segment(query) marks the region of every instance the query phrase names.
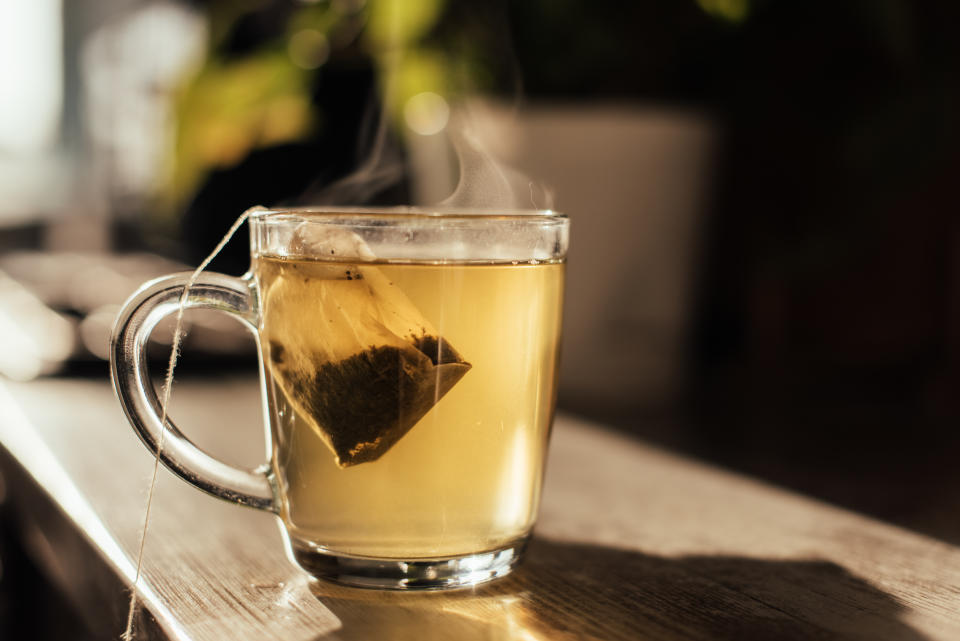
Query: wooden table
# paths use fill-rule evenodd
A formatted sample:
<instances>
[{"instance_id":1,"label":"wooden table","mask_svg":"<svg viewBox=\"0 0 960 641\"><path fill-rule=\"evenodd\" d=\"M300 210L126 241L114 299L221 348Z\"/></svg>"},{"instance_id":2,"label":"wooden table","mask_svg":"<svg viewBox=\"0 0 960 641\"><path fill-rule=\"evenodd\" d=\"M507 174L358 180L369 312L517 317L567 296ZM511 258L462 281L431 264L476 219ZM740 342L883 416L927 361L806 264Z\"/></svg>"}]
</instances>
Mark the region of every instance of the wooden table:
<instances>
[{"instance_id":1,"label":"wooden table","mask_svg":"<svg viewBox=\"0 0 960 641\"><path fill-rule=\"evenodd\" d=\"M285 558L274 516L209 498L163 470L157 487L140 586L139 639L282 639L286 641L418 640L449 639L461 641L764 639L960 640L960 549L656 449L562 415L557 419L540 519L526 562L510 577L481 587L450 592L396 593L352 589L310 580ZM26 384L0 383L0 466L23 527L25 545L98 633L115 639L122 630L152 460L127 425L106 381L45 380ZM255 381L243 379L181 382L175 388L171 415L203 447L229 461L252 465L263 457Z\"/></svg>"}]
</instances>

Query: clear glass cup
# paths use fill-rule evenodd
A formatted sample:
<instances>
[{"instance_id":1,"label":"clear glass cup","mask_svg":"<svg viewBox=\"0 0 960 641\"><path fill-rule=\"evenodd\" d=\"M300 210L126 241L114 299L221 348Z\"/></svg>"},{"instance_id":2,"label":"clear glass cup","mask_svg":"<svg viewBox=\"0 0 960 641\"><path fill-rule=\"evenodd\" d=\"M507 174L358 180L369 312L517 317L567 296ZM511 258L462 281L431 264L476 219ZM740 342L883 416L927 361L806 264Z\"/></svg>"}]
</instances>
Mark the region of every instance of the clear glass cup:
<instances>
[{"instance_id":1,"label":"clear glass cup","mask_svg":"<svg viewBox=\"0 0 960 641\"><path fill-rule=\"evenodd\" d=\"M551 211L483 212L462 210L327 208L261 211L250 216L251 268L241 279L215 273L203 273L188 292L185 307L220 310L236 318L252 332L258 346L270 461L252 471L226 465L200 450L168 419L160 460L183 479L220 498L276 513L283 522L288 552L294 561L315 576L357 586L400 589L468 586L507 574L520 557L536 518L555 400L569 219ZM154 454L161 432L161 407L148 373L144 346L159 321L177 311L189 274L177 274L149 282L128 301L118 318L111 344L111 370L115 389L131 425Z\"/></svg>"}]
</instances>

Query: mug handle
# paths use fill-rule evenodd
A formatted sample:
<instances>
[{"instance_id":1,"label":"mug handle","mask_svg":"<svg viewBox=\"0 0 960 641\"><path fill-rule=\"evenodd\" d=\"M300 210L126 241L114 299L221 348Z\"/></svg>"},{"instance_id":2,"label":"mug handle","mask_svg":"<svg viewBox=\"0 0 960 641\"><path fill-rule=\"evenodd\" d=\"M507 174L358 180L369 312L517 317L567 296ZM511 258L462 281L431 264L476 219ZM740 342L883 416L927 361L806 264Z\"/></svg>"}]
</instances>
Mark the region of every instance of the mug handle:
<instances>
[{"instance_id":1,"label":"mug handle","mask_svg":"<svg viewBox=\"0 0 960 641\"><path fill-rule=\"evenodd\" d=\"M156 456L162 429L166 429L159 458L167 468L199 489L226 500L276 513L278 509L275 492L269 477L269 464L264 464L253 470L240 469L217 460L200 449L185 436L167 416L165 426L161 424L162 408L148 372L146 353L148 339L158 323L166 317L177 313L183 291L192 274L182 273L163 277L147 283L128 300L118 317L111 339L110 354L111 376L116 394L131 425L149 450ZM256 295L251 280L215 273L204 273L191 285L184 309L211 309L224 312L239 320L253 334L258 344Z\"/></svg>"}]
</instances>

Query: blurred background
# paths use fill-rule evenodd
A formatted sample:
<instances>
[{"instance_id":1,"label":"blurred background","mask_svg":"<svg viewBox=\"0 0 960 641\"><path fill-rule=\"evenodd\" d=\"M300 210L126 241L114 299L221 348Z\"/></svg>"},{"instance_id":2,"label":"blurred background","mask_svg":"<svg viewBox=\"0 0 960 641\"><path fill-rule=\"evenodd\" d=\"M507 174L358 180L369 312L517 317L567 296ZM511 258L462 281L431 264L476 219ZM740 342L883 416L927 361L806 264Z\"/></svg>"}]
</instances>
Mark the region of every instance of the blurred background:
<instances>
[{"instance_id":1,"label":"blurred background","mask_svg":"<svg viewBox=\"0 0 960 641\"><path fill-rule=\"evenodd\" d=\"M106 342L117 307L143 280L199 263L241 212L253 204L432 204L457 193L458 203L493 207L553 207L570 215L573 226L559 408L604 422L641 438L957 544L960 539L960 197L960 38L960 5L949 0L590 0L88 0L5 0L0 6L0 375L21 381L41 376L106 377ZM0 638L17 638L16 608L60 608L22 557L0 503ZM195 322L181 376L209 376L256 364L243 330L213 318ZM237 275L246 269L247 244L241 234L211 267Z\"/></svg>"}]
</instances>

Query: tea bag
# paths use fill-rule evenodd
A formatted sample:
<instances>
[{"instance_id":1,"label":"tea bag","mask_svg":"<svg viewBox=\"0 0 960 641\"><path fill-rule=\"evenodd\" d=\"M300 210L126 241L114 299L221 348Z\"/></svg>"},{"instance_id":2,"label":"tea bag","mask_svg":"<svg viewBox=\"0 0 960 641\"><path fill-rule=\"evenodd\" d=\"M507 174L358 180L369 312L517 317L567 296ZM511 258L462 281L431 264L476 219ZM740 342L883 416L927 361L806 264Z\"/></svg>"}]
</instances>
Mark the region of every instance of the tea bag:
<instances>
[{"instance_id":1,"label":"tea bag","mask_svg":"<svg viewBox=\"0 0 960 641\"><path fill-rule=\"evenodd\" d=\"M375 258L366 243L351 231L303 225L297 229L289 249L292 254L353 258L361 262L311 262L307 271L284 270L264 288L264 308L270 316L264 326L269 368L285 397L331 449L339 466L344 467L377 460L399 440L465 375L472 366L439 334L402 291L369 262Z\"/></svg>"}]
</instances>

